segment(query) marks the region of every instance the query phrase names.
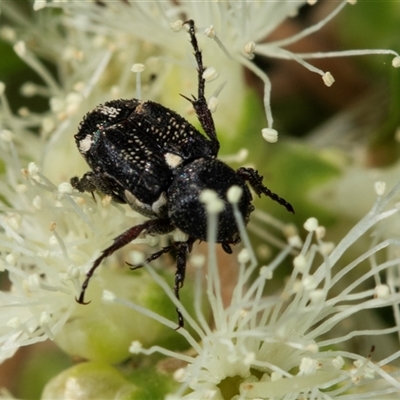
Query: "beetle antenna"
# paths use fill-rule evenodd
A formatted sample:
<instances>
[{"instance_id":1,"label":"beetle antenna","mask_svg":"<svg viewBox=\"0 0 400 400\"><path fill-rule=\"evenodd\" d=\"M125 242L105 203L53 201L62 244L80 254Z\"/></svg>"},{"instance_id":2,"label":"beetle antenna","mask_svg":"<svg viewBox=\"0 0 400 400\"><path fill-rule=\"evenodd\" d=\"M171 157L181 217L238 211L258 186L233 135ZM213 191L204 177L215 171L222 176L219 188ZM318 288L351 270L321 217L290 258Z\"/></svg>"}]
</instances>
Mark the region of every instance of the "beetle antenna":
<instances>
[{"instance_id":1,"label":"beetle antenna","mask_svg":"<svg viewBox=\"0 0 400 400\"><path fill-rule=\"evenodd\" d=\"M262 193L269 197L283 206L290 212L294 214L294 210L291 204L284 199L279 196L263 185L262 181L263 177L259 175L258 171L251 168L240 167L236 172L243 180L248 181L250 185L254 190L259 197Z\"/></svg>"}]
</instances>

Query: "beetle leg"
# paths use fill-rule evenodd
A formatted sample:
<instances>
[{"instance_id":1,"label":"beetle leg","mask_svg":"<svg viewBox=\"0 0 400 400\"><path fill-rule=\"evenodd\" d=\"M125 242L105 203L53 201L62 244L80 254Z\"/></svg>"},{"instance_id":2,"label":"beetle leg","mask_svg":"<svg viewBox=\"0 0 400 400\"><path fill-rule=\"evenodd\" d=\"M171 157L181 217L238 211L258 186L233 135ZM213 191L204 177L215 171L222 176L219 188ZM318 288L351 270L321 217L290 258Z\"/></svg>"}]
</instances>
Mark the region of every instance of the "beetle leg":
<instances>
[{"instance_id":1,"label":"beetle leg","mask_svg":"<svg viewBox=\"0 0 400 400\"><path fill-rule=\"evenodd\" d=\"M114 201L118 203L127 203L124 199L114 191L110 190L110 180L114 184L121 185L118 181L106 174L97 173L90 171L84 174L82 178L74 177L69 180L73 188L77 189L80 192L90 192L94 199L94 192L98 191L106 195L111 196Z\"/></svg>"},{"instance_id":2,"label":"beetle leg","mask_svg":"<svg viewBox=\"0 0 400 400\"><path fill-rule=\"evenodd\" d=\"M97 188L93 180L94 174L93 172L87 172L81 177L83 178L78 178L77 176L70 178L70 182L73 188L77 189L80 192L89 192L93 193Z\"/></svg>"},{"instance_id":3,"label":"beetle leg","mask_svg":"<svg viewBox=\"0 0 400 400\"><path fill-rule=\"evenodd\" d=\"M203 74L205 70L202 59L202 54L199 48L195 32L194 20L189 20L184 23L189 25L189 29L190 41L194 50L194 55L197 63L198 79L198 97L191 99L185 96L182 96L186 99L191 102L201 125L206 135L208 136L212 143L213 149L213 155L217 157L220 145L217 136L214 123L211 112L208 107L205 97L205 81Z\"/></svg>"},{"instance_id":4,"label":"beetle leg","mask_svg":"<svg viewBox=\"0 0 400 400\"><path fill-rule=\"evenodd\" d=\"M190 238L185 242L174 242L178 249L176 257L177 264L177 268L175 276L174 292L177 299L180 300L179 291L183 286L185 278L186 266L187 255L191 252L193 244L195 240L194 238ZM184 326L184 320L182 314L177 306L176 310L178 318L178 329Z\"/></svg>"},{"instance_id":5,"label":"beetle leg","mask_svg":"<svg viewBox=\"0 0 400 400\"><path fill-rule=\"evenodd\" d=\"M173 227L169 221L170 220L153 219L155 220L149 220L139 225L130 228L115 238L112 245L102 251L102 253L94 262L91 268L86 274L86 278L82 285L80 294L76 301L81 304L88 304L89 302L84 301L85 292L92 276L103 260L113 254L117 250L123 247L138 237L142 232L146 231L146 233L159 233L157 234L167 233L173 230Z\"/></svg>"},{"instance_id":6,"label":"beetle leg","mask_svg":"<svg viewBox=\"0 0 400 400\"><path fill-rule=\"evenodd\" d=\"M222 249L228 254L232 254L232 250L229 243L225 242L223 242L222 244L221 242Z\"/></svg>"},{"instance_id":7,"label":"beetle leg","mask_svg":"<svg viewBox=\"0 0 400 400\"><path fill-rule=\"evenodd\" d=\"M236 245L240 243L241 241L241 239L239 235L234 240L227 242L222 242L221 245L222 249L228 254L232 254L233 252L230 245Z\"/></svg>"},{"instance_id":8,"label":"beetle leg","mask_svg":"<svg viewBox=\"0 0 400 400\"><path fill-rule=\"evenodd\" d=\"M172 245L162 248L161 250L155 253L154 253L150 256L143 262L137 265L134 265L130 263L126 262L127 265L129 265L131 270L135 270L140 268L149 263L157 259L162 255L171 251L175 246L175 244L172 244Z\"/></svg>"},{"instance_id":9,"label":"beetle leg","mask_svg":"<svg viewBox=\"0 0 400 400\"><path fill-rule=\"evenodd\" d=\"M177 299L180 299L179 295L179 291L183 286L185 278L187 255L191 252L193 243L196 239L190 238L185 242L176 242L169 246L163 248L159 251L153 254L149 257L142 263L138 265L133 266L131 263L127 263L131 268L133 270L143 267L146 264L158 258L163 254L167 253L173 249L173 248L177 247L177 257L176 255L177 268L175 276L174 293ZM178 316L178 329L184 326L184 320L179 308L175 308Z\"/></svg>"},{"instance_id":10,"label":"beetle leg","mask_svg":"<svg viewBox=\"0 0 400 400\"><path fill-rule=\"evenodd\" d=\"M279 196L263 185L262 181L263 177L259 175L258 171L251 168L240 167L236 172L244 181L248 181L250 185L254 190L259 197L260 197L262 193L269 197L283 206L290 212L294 213L294 210L291 204L284 199Z\"/></svg>"}]
</instances>

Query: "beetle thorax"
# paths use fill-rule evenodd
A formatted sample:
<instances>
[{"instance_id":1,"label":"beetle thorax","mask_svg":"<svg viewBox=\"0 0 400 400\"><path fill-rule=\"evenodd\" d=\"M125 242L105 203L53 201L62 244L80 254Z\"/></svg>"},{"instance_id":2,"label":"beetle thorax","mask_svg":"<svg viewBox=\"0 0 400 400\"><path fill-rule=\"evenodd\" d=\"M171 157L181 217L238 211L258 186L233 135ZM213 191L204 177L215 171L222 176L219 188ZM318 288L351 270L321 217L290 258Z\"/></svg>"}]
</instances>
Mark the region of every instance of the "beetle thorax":
<instances>
[{"instance_id":1,"label":"beetle thorax","mask_svg":"<svg viewBox=\"0 0 400 400\"><path fill-rule=\"evenodd\" d=\"M241 187L243 191L241 198L238 205L241 212L246 223L253 208L251 204L252 197L248 188L244 181L236 174L234 170L220 160L210 157L198 159L180 168L168 190L168 215L174 225L178 228L192 237L202 240L207 240L207 215L204 204L200 203L200 195L203 190L210 189L216 192L218 196L224 203L224 209L219 215L217 238L217 242L223 242L232 243L239 237L238 230L231 204L227 201L227 192L230 187L234 185Z\"/></svg>"}]
</instances>

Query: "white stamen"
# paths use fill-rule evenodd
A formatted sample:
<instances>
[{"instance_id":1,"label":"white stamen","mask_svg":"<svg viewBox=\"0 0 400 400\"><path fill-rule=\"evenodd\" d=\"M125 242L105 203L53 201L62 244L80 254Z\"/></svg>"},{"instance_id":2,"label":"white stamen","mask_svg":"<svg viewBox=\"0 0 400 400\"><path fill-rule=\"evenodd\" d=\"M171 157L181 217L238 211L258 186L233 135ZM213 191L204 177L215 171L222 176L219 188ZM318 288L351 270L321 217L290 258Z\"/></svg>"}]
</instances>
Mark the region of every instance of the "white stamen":
<instances>
[{"instance_id":1,"label":"white stamen","mask_svg":"<svg viewBox=\"0 0 400 400\"><path fill-rule=\"evenodd\" d=\"M110 195L107 195L102 198L101 202L103 206L103 207L107 207L111 204L112 198Z\"/></svg>"},{"instance_id":2,"label":"white stamen","mask_svg":"<svg viewBox=\"0 0 400 400\"><path fill-rule=\"evenodd\" d=\"M267 266L262 266L259 270L259 275L262 277L266 280L271 280L273 277L273 270Z\"/></svg>"},{"instance_id":3,"label":"white stamen","mask_svg":"<svg viewBox=\"0 0 400 400\"><path fill-rule=\"evenodd\" d=\"M288 241L289 245L294 248L301 248L303 244L303 242L300 237L299 235L289 236Z\"/></svg>"},{"instance_id":4,"label":"white stamen","mask_svg":"<svg viewBox=\"0 0 400 400\"><path fill-rule=\"evenodd\" d=\"M400 66L400 56L395 56L397 57L393 58L392 62L392 66L395 68L399 68Z\"/></svg>"},{"instance_id":5,"label":"white stamen","mask_svg":"<svg viewBox=\"0 0 400 400\"><path fill-rule=\"evenodd\" d=\"M131 67L131 71L135 73L136 73L136 98L139 100L141 100L141 72L143 72L145 68L144 64L136 63Z\"/></svg>"},{"instance_id":6,"label":"white stamen","mask_svg":"<svg viewBox=\"0 0 400 400\"><path fill-rule=\"evenodd\" d=\"M227 197L228 201L232 204L237 204L239 201L242 195L243 191L239 186L234 185L230 187L227 192Z\"/></svg>"},{"instance_id":7,"label":"white stamen","mask_svg":"<svg viewBox=\"0 0 400 400\"><path fill-rule=\"evenodd\" d=\"M42 312L40 316L39 323L39 325L43 327L43 326L47 326L52 322L50 314L46 312Z\"/></svg>"},{"instance_id":8,"label":"white stamen","mask_svg":"<svg viewBox=\"0 0 400 400\"><path fill-rule=\"evenodd\" d=\"M384 284L380 284L375 287L375 297L381 299L388 299L390 295L390 289L388 285Z\"/></svg>"},{"instance_id":9,"label":"white stamen","mask_svg":"<svg viewBox=\"0 0 400 400\"><path fill-rule=\"evenodd\" d=\"M38 10L42 9L46 7L46 0L35 0L34 5L33 3L33 7L34 11L40 11Z\"/></svg>"},{"instance_id":10,"label":"white stamen","mask_svg":"<svg viewBox=\"0 0 400 400\"><path fill-rule=\"evenodd\" d=\"M26 193L28 189L28 188L25 184L18 184L15 189L17 193L21 193L19 194Z\"/></svg>"},{"instance_id":11,"label":"white stamen","mask_svg":"<svg viewBox=\"0 0 400 400\"><path fill-rule=\"evenodd\" d=\"M204 255L200 254L195 254L197 255L193 255L190 257L190 261L194 268L201 268L204 266L206 259Z\"/></svg>"},{"instance_id":12,"label":"white stamen","mask_svg":"<svg viewBox=\"0 0 400 400\"><path fill-rule=\"evenodd\" d=\"M62 99L55 97L51 97L49 101L50 107L52 112L53 111L55 113L61 112L63 110L64 106L64 102Z\"/></svg>"},{"instance_id":13,"label":"white stamen","mask_svg":"<svg viewBox=\"0 0 400 400\"><path fill-rule=\"evenodd\" d=\"M31 114L30 110L26 107L20 107L17 112L19 113L17 114L24 118L26 118Z\"/></svg>"},{"instance_id":14,"label":"white stamen","mask_svg":"<svg viewBox=\"0 0 400 400\"><path fill-rule=\"evenodd\" d=\"M216 33L216 32L213 25L210 25L210 27L206 28L204 32L206 36L213 39L214 37L215 39Z\"/></svg>"},{"instance_id":15,"label":"white stamen","mask_svg":"<svg viewBox=\"0 0 400 400\"><path fill-rule=\"evenodd\" d=\"M336 356L332 361L332 365L335 369L340 370L345 365L345 361L344 360L341 356Z\"/></svg>"},{"instance_id":16,"label":"white stamen","mask_svg":"<svg viewBox=\"0 0 400 400\"><path fill-rule=\"evenodd\" d=\"M22 58L25 56L26 52L26 47L25 42L21 41L18 42L13 46L14 50L19 57Z\"/></svg>"},{"instance_id":17,"label":"white stamen","mask_svg":"<svg viewBox=\"0 0 400 400\"><path fill-rule=\"evenodd\" d=\"M145 67L145 65L140 63L136 63L132 65L131 70L132 72L136 73L140 73L144 71Z\"/></svg>"},{"instance_id":18,"label":"white stamen","mask_svg":"<svg viewBox=\"0 0 400 400\"><path fill-rule=\"evenodd\" d=\"M9 26L2 26L4 27L0 28L0 34L1 38L8 42L12 43L16 41L17 35L15 29L14 29Z\"/></svg>"},{"instance_id":19,"label":"white stamen","mask_svg":"<svg viewBox=\"0 0 400 400\"><path fill-rule=\"evenodd\" d=\"M73 189L72 185L68 182L62 182L58 187L58 192L61 194L68 194L72 193Z\"/></svg>"},{"instance_id":20,"label":"white stamen","mask_svg":"<svg viewBox=\"0 0 400 400\"><path fill-rule=\"evenodd\" d=\"M12 142L13 136L14 136L10 130L5 129L0 132L0 137L4 142L8 142L8 143Z\"/></svg>"},{"instance_id":21,"label":"white stamen","mask_svg":"<svg viewBox=\"0 0 400 400\"><path fill-rule=\"evenodd\" d=\"M81 103L83 99L81 94L76 92L71 92L66 96L65 103L65 112L66 112L68 116L73 115L78 111Z\"/></svg>"},{"instance_id":22,"label":"white stamen","mask_svg":"<svg viewBox=\"0 0 400 400\"><path fill-rule=\"evenodd\" d=\"M299 375L310 375L315 374L318 368L318 361L310 358L308 357L303 357L300 363L299 370Z\"/></svg>"},{"instance_id":23,"label":"white stamen","mask_svg":"<svg viewBox=\"0 0 400 400\"><path fill-rule=\"evenodd\" d=\"M38 289L40 286L40 279L38 274L34 273L35 274L31 274L28 278L28 283L29 289L30 291L34 291Z\"/></svg>"},{"instance_id":24,"label":"white stamen","mask_svg":"<svg viewBox=\"0 0 400 400\"><path fill-rule=\"evenodd\" d=\"M318 221L316 218L312 217L307 219L303 226L308 232L312 232L316 231L316 230L318 226Z\"/></svg>"},{"instance_id":25,"label":"white stamen","mask_svg":"<svg viewBox=\"0 0 400 400\"><path fill-rule=\"evenodd\" d=\"M316 234L317 239L323 239L326 233L326 228L323 226L318 226L315 232Z\"/></svg>"},{"instance_id":26,"label":"white stamen","mask_svg":"<svg viewBox=\"0 0 400 400\"><path fill-rule=\"evenodd\" d=\"M213 67L210 67L206 68L202 75L203 78L207 83L212 81L218 78L219 74L215 68Z\"/></svg>"},{"instance_id":27,"label":"white stamen","mask_svg":"<svg viewBox=\"0 0 400 400\"><path fill-rule=\"evenodd\" d=\"M38 194L37 197L36 195L32 201L32 203L33 207L37 210L42 210L43 208L43 204L42 199Z\"/></svg>"},{"instance_id":28,"label":"white stamen","mask_svg":"<svg viewBox=\"0 0 400 400\"><path fill-rule=\"evenodd\" d=\"M265 140L270 143L276 143L278 140L278 133L275 129L269 128L263 128L262 131L262 136L264 139Z\"/></svg>"},{"instance_id":29,"label":"white stamen","mask_svg":"<svg viewBox=\"0 0 400 400\"><path fill-rule=\"evenodd\" d=\"M254 56L254 51L256 46L255 42L251 41L247 43L244 48L244 52L249 58L253 58Z\"/></svg>"},{"instance_id":30,"label":"white stamen","mask_svg":"<svg viewBox=\"0 0 400 400\"><path fill-rule=\"evenodd\" d=\"M22 219L21 215L17 214L12 214L8 216L6 220L8 225L8 227L9 225L12 229L17 230L20 228Z\"/></svg>"},{"instance_id":31,"label":"white stamen","mask_svg":"<svg viewBox=\"0 0 400 400\"><path fill-rule=\"evenodd\" d=\"M159 242L160 240L159 236L146 235L146 241L148 245L152 247L156 246Z\"/></svg>"},{"instance_id":32,"label":"white stamen","mask_svg":"<svg viewBox=\"0 0 400 400\"><path fill-rule=\"evenodd\" d=\"M291 223L287 223L289 224L285 224L283 228L283 233L286 237L290 237L293 236L298 235L298 230L297 226Z\"/></svg>"},{"instance_id":33,"label":"white stamen","mask_svg":"<svg viewBox=\"0 0 400 400\"><path fill-rule=\"evenodd\" d=\"M310 291L314 290L317 286L317 283L314 277L312 276L308 276L303 279L302 283L305 290Z\"/></svg>"},{"instance_id":34,"label":"white stamen","mask_svg":"<svg viewBox=\"0 0 400 400\"><path fill-rule=\"evenodd\" d=\"M56 236L55 235L51 235L53 236L50 236L48 241L50 246L55 246L59 244L59 243Z\"/></svg>"},{"instance_id":35,"label":"white stamen","mask_svg":"<svg viewBox=\"0 0 400 400\"><path fill-rule=\"evenodd\" d=\"M322 77L323 81L327 87L333 86L331 85L336 81L330 72L326 72Z\"/></svg>"},{"instance_id":36,"label":"white stamen","mask_svg":"<svg viewBox=\"0 0 400 400\"><path fill-rule=\"evenodd\" d=\"M386 182L382 181L377 181L376 183L375 181L374 187L375 191L378 196L382 196L385 192L386 186Z\"/></svg>"},{"instance_id":37,"label":"white stamen","mask_svg":"<svg viewBox=\"0 0 400 400\"><path fill-rule=\"evenodd\" d=\"M115 301L116 297L116 295L112 292L107 290L103 290L102 296L102 300L107 303L113 303Z\"/></svg>"},{"instance_id":38,"label":"white stamen","mask_svg":"<svg viewBox=\"0 0 400 400\"><path fill-rule=\"evenodd\" d=\"M132 354L139 354L141 351L143 347L139 340L138 342L138 340L132 342L129 348L129 352Z\"/></svg>"},{"instance_id":39,"label":"white stamen","mask_svg":"<svg viewBox=\"0 0 400 400\"><path fill-rule=\"evenodd\" d=\"M283 375L280 373L275 371L271 373L271 381L273 382L278 381L283 378Z\"/></svg>"},{"instance_id":40,"label":"white stamen","mask_svg":"<svg viewBox=\"0 0 400 400\"><path fill-rule=\"evenodd\" d=\"M175 22L171 23L170 22L170 27L174 32L178 32L182 29L183 25L183 21L181 20L176 20Z\"/></svg>"},{"instance_id":41,"label":"white stamen","mask_svg":"<svg viewBox=\"0 0 400 400\"><path fill-rule=\"evenodd\" d=\"M180 368L176 370L173 375L174 379L178 382L184 382L184 381L187 377L187 373L185 368Z\"/></svg>"},{"instance_id":42,"label":"white stamen","mask_svg":"<svg viewBox=\"0 0 400 400\"><path fill-rule=\"evenodd\" d=\"M143 263L145 261L145 257L143 252L135 250L132 250L129 255L131 264L135 265L139 265Z\"/></svg>"},{"instance_id":43,"label":"white stamen","mask_svg":"<svg viewBox=\"0 0 400 400\"><path fill-rule=\"evenodd\" d=\"M321 254L327 256L330 254L331 254L335 247L335 243L333 242L325 242L321 244L319 249Z\"/></svg>"},{"instance_id":44,"label":"white stamen","mask_svg":"<svg viewBox=\"0 0 400 400\"><path fill-rule=\"evenodd\" d=\"M28 171L30 176L35 176L39 171L39 169L35 162L30 162L28 165Z\"/></svg>"},{"instance_id":45,"label":"white stamen","mask_svg":"<svg viewBox=\"0 0 400 400\"><path fill-rule=\"evenodd\" d=\"M325 299L325 294L324 290L320 289L315 289L317 290L312 290L310 293L310 300L316 304L318 304Z\"/></svg>"},{"instance_id":46,"label":"white stamen","mask_svg":"<svg viewBox=\"0 0 400 400\"><path fill-rule=\"evenodd\" d=\"M74 279L79 278L80 274L80 268L73 265L71 265L67 267L67 271L66 274L69 279Z\"/></svg>"},{"instance_id":47,"label":"white stamen","mask_svg":"<svg viewBox=\"0 0 400 400\"><path fill-rule=\"evenodd\" d=\"M212 112L210 113L215 113L217 109L219 104L219 100L215 96L211 96L208 102L208 109Z\"/></svg>"},{"instance_id":48,"label":"white stamen","mask_svg":"<svg viewBox=\"0 0 400 400\"><path fill-rule=\"evenodd\" d=\"M201 192L200 197L200 201L206 205L206 208L208 212L215 214L221 212L224 208L224 202L217 196L216 192L212 190L206 189Z\"/></svg>"},{"instance_id":49,"label":"white stamen","mask_svg":"<svg viewBox=\"0 0 400 400\"><path fill-rule=\"evenodd\" d=\"M13 253L11 253L9 254L5 257L6 264L7 263L10 265L15 265L17 261L17 255Z\"/></svg>"},{"instance_id":50,"label":"white stamen","mask_svg":"<svg viewBox=\"0 0 400 400\"><path fill-rule=\"evenodd\" d=\"M11 328L19 328L21 326L21 322L20 318L16 317L10 319L6 322L6 326L10 327Z\"/></svg>"},{"instance_id":51,"label":"white stamen","mask_svg":"<svg viewBox=\"0 0 400 400\"><path fill-rule=\"evenodd\" d=\"M244 264L250 261L251 258L249 252L246 248L245 248L241 250L238 255L238 260L240 264Z\"/></svg>"},{"instance_id":52,"label":"white stamen","mask_svg":"<svg viewBox=\"0 0 400 400\"><path fill-rule=\"evenodd\" d=\"M300 254L293 259L293 263L294 267L295 268L300 272L304 272L306 269L307 265L307 261L304 255Z\"/></svg>"},{"instance_id":53,"label":"white stamen","mask_svg":"<svg viewBox=\"0 0 400 400\"><path fill-rule=\"evenodd\" d=\"M245 365L252 365L256 359L255 353L254 352L250 352L246 354L244 359L243 361Z\"/></svg>"}]
</instances>

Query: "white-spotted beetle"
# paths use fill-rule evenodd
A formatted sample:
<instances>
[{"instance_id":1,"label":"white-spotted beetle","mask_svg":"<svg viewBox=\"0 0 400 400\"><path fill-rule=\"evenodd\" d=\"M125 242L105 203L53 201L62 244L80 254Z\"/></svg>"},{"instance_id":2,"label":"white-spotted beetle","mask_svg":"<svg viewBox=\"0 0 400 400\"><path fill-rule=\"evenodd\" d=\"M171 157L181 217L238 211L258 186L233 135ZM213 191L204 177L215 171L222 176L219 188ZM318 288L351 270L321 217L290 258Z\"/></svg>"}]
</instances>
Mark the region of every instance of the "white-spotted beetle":
<instances>
[{"instance_id":1,"label":"white-spotted beetle","mask_svg":"<svg viewBox=\"0 0 400 400\"><path fill-rule=\"evenodd\" d=\"M259 197L263 193L293 213L293 208L288 202L271 191L263 185L262 178L255 169L241 167L235 171L217 158L219 145L212 116L204 96L205 82L203 75L205 70L195 34L194 21L190 19L187 23L198 71L198 97L185 98L191 102L207 138L182 117L173 111L157 103L135 99L110 101L98 106L84 117L74 138L79 150L92 170L81 178L75 177L71 179L72 186L82 192L98 191L111 196L114 201L127 204L150 220L130 228L114 239L113 244L104 250L87 273L77 302L86 304L84 300L85 291L94 272L104 259L136 238L142 233L149 235L166 234L178 228L189 236L184 242L175 242L150 256L144 263L152 261L175 248L177 268L175 279L174 292L177 298L185 280L186 258L196 240L206 241L207 237L207 215L204 205L199 200L200 193L205 189L213 189L223 201L225 208L219 215L217 242L221 244L225 252L232 253L230 246L241 241L232 208L227 200L226 193L231 186L238 185L243 191L238 206L246 224L253 209L252 198L247 181ZM177 308L179 328L185 321Z\"/></svg>"}]
</instances>

